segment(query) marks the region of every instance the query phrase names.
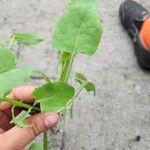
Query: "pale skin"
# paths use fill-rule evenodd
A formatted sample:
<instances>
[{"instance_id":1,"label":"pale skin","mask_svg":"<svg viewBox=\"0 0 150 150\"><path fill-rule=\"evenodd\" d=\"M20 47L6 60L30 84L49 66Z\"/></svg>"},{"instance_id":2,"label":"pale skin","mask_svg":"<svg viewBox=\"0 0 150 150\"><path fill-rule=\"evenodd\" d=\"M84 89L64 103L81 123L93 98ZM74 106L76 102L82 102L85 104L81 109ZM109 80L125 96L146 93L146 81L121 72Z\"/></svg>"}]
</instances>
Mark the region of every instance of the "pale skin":
<instances>
[{"instance_id":1,"label":"pale skin","mask_svg":"<svg viewBox=\"0 0 150 150\"><path fill-rule=\"evenodd\" d=\"M4 103L0 104L0 149L3 150L22 150L34 139L41 133L44 131L45 131L54 126L56 125L59 119L59 115L55 113L39 113L28 118L27 121L29 127L25 128L21 128L14 126L9 123L11 119L11 105L7 103ZM14 99L23 100L28 103L32 103L34 100L31 95L35 88L34 86L22 86L20 87L14 88L14 89L9 96L9 98ZM20 109L16 109L15 112L16 114L20 113L21 110Z\"/></svg>"}]
</instances>

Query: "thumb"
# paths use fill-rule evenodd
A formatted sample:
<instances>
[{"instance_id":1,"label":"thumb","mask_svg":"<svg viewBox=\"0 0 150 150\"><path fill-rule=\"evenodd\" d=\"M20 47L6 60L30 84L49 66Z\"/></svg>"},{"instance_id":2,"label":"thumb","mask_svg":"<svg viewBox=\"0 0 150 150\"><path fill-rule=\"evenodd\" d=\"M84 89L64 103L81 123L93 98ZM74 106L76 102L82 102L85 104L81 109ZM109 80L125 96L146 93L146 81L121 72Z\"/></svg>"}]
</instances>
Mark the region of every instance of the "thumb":
<instances>
[{"instance_id":1,"label":"thumb","mask_svg":"<svg viewBox=\"0 0 150 150\"><path fill-rule=\"evenodd\" d=\"M49 128L53 127L57 122L58 122L59 118L58 114L52 113L41 113L34 115L27 119L27 123L29 124L29 127L25 128L14 127L8 131L6 132L2 135L3 137L4 145L5 143L7 144L6 146L11 148L11 150L14 149L21 149L25 148L25 146L29 143L41 133Z\"/></svg>"}]
</instances>

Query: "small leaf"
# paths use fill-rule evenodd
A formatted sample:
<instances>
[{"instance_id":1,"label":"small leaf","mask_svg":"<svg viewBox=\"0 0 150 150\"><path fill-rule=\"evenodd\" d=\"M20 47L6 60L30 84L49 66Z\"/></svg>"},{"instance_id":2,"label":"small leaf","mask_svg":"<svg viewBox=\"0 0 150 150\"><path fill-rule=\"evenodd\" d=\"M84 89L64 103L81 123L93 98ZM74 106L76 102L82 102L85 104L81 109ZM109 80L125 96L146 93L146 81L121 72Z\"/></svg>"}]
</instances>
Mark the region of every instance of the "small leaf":
<instances>
[{"instance_id":1,"label":"small leaf","mask_svg":"<svg viewBox=\"0 0 150 150\"><path fill-rule=\"evenodd\" d=\"M16 69L0 74L0 97L2 97L6 94L13 88L16 86L23 84L25 81L29 80L29 78L31 75L33 71L31 68L23 68L21 69Z\"/></svg>"},{"instance_id":2,"label":"small leaf","mask_svg":"<svg viewBox=\"0 0 150 150\"><path fill-rule=\"evenodd\" d=\"M43 147L43 143L44 142L41 141L31 144L31 147L30 145L29 150L44 150Z\"/></svg>"},{"instance_id":3,"label":"small leaf","mask_svg":"<svg viewBox=\"0 0 150 150\"><path fill-rule=\"evenodd\" d=\"M54 82L52 83L46 84L41 87L37 88L32 94L35 99L40 103L41 111L44 112L58 112L64 108L69 100L74 96L75 91L73 87L66 83L62 82Z\"/></svg>"},{"instance_id":4,"label":"small leaf","mask_svg":"<svg viewBox=\"0 0 150 150\"><path fill-rule=\"evenodd\" d=\"M76 82L80 83L81 85L83 82L87 82L87 78L82 74L80 73L76 73L76 79L75 77Z\"/></svg>"},{"instance_id":5,"label":"small leaf","mask_svg":"<svg viewBox=\"0 0 150 150\"><path fill-rule=\"evenodd\" d=\"M56 27L52 40L52 44L54 48L67 52L72 54L81 53L89 55L93 55L97 49L102 35L102 28L98 14L96 2L92 0L84 1L85 2L81 4L79 1L72 1L71 5L69 5L64 14L60 19L57 24Z\"/></svg>"},{"instance_id":6,"label":"small leaf","mask_svg":"<svg viewBox=\"0 0 150 150\"><path fill-rule=\"evenodd\" d=\"M16 64L16 57L14 53L10 50L6 48L0 46L0 73L2 73L10 70L14 68L15 68Z\"/></svg>"},{"instance_id":7,"label":"small leaf","mask_svg":"<svg viewBox=\"0 0 150 150\"><path fill-rule=\"evenodd\" d=\"M85 90L86 88L87 92L93 92L95 97L96 93L96 88L94 84L90 82L89 82L85 85Z\"/></svg>"},{"instance_id":8,"label":"small leaf","mask_svg":"<svg viewBox=\"0 0 150 150\"><path fill-rule=\"evenodd\" d=\"M29 112L23 111L17 116L15 118L14 116L10 123L13 124L14 124L19 127L21 128L25 128L29 126L28 125L26 121L26 119L30 116Z\"/></svg>"},{"instance_id":9,"label":"small leaf","mask_svg":"<svg viewBox=\"0 0 150 150\"><path fill-rule=\"evenodd\" d=\"M42 42L44 40L42 36L36 33L16 33L11 37L15 39L13 40L15 41L20 45L28 45L26 46L38 44Z\"/></svg>"},{"instance_id":10,"label":"small leaf","mask_svg":"<svg viewBox=\"0 0 150 150\"><path fill-rule=\"evenodd\" d=\"M82 85L84 85L84 89L85 88L87 92L94 92L94 96L96 93L96 89L95 85L91 82L88 81L86 77L82 74L80 73L76 73L76 79L75 77L76 82L77 82Z\"/></svg>"}]
</instances>

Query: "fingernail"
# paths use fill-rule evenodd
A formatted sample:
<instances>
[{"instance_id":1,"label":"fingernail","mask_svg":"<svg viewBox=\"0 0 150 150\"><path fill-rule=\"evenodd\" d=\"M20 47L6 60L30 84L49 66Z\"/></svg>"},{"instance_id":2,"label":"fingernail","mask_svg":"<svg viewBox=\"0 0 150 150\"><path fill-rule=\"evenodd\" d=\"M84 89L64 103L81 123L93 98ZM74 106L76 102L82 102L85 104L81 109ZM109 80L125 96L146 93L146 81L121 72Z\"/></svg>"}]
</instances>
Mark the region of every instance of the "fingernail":
<instances>
[{"instance_id":1,"label":"fingernail","mask_svg":"<svg viewBox=\"0 0 150 150\"><path fill-rule=\"evenodd\" d=\"M44 121L45 124L48 128L52 127L58 122L59 118L58 114L51 114L47 116Z\"/></svg>"}]
</instances>

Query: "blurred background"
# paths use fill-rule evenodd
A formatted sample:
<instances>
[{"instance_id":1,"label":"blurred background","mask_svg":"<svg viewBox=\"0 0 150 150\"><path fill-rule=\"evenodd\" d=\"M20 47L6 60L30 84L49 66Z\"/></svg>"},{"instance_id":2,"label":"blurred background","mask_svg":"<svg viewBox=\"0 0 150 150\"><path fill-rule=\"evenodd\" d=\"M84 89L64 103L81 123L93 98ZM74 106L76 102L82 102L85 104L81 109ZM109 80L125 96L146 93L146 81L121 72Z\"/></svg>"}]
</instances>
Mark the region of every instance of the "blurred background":
<instances>
[{"instance_id":1,"label":"blurred background","mask_svg":"<svg viewBox=\"0 0 150 150\"><path fill-rule=\"evenodd\" d=\"M55 135L50 137L51 145L54 150L150 150L150 74L140 70L135 58L132 44L126 32L121 26L118 15L118 11L119 5L125 0L99 0L99 10L104 29L104 32L99 49L95 56L91 57L80 55L77 56L74 64L73 73L78 72L85 73L89 79L95 83L97 87L97 93L96 97L90 96L84 90L74 105L74 116L71 120L67 115L59 127L60 132ZM19 66L31 66L43 70L53 78L56 78L58 58L59 55L57 51L53 51L50 42L53 28L57 19L61 14L67 4L67 0L0 0L0 39L8 37L15 32L37 32L41 34L45 37L45 42L39 45L30 47L14 47L14 51L17 53L19 60ZM135 0L143 5L150 10L150 0ZM34 78L30 84L37 85L42 82L41 79Z\"/></svg>"}]
</instances>

